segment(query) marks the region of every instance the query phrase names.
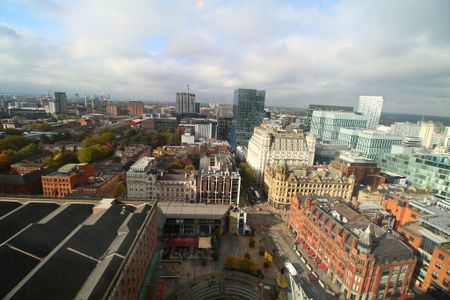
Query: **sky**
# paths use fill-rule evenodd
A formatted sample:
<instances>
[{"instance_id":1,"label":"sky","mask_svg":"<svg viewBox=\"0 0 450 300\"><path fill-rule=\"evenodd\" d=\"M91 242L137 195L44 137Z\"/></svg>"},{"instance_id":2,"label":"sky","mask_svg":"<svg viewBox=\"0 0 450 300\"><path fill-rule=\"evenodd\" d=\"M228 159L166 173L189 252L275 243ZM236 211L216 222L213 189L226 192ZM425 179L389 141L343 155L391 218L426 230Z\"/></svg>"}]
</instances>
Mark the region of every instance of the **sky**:
<instances>
[{"instance_id":1,"label":"sky","mask_svg":"<svg viewBox=\"0 0 450 300\"><path fill-rule=\"evenodd\" d=\"M81 0L75 1L53 0L0 0L0 93L30 93L45 94L49 91L65 91L69 96L75 94L109 94L114 98L132 98L153 101L175 101L176 91L186 91L187 84L200 102L232 103L234 88L252 88L266 90L266 105L306 108L308 104L357 105L359 95L380 95L384 97L384 112L450 116L450 0L382 0L302 1L260 0L252 1L184 0L180 1L120 0Z\"/></svg>"}]
</instances>

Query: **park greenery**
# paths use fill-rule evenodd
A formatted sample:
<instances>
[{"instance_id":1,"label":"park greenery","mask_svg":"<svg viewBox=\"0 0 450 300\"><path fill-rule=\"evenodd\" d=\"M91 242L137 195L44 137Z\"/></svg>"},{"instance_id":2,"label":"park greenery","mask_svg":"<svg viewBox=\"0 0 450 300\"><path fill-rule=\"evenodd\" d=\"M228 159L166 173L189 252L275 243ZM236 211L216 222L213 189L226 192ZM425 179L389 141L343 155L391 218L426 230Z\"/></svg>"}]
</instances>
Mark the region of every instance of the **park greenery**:
<instances>
[{"instance_id":1,"label":"park greenery","mask_svg":"<svg viewBox=\"0 0 450 300\"><path fill-rule=\"evenodd\" d=\"M241 257L237 256L228 256L226 257L225 258L224 265L225 269L230 270L234 270L254 275L257 275L259 270L256 261L251 259Z\"/></svg>"},{"instance_id":2,"label":"park greenery","mask_svg":"<svg viewBox=\"0 0 450 300\"><path fill-rule=\"evenodd\" d=\"M149 145L156 148L161 146L168 145L174 146L175 145L180 145L181 141L181 135L177 133L172 132L168 130L162 130L153 131L155 130L150 131L142 130L138 131L134 129L128 129L123 132L124 139L123 143L140 143Z\"/></svg>"},{"instance_id":3,"label":"park greenery","mask_svg":"<svg viewBox=\"0 0 450 300\"><path fill-rule=\"evenodd\" d=\"M254 171L250 166L249 164L245 162L241 162L238 166L240 170L241 180L241 193L244 197L248 197L249 193L251 192L251 188L256 185L257 179L256 181L256 176Z\"/></svg>"},{"instance_id":4,"label":"park greenery","mask_svg":"<svg viewBox=\"0 0 450 300\"><path fill-rule=\"evenodd\" d=\"M0 169L3 169L7 167L11 164L21 160L27 158L37 155L43 152L44 150L40 144L20 135L8 135L0 139Z\"/></svg>"},{"instance_id":5,"label":"park greenery","mask_svg":"<svg viewBox=\"0 0 450 300\"><path fill-rule=\"evenodd\" d=\"M45 122L37 121L39 122L34 122L28 125L29 127L32 131L47 132L52 130L52 126L49 123Z\"/></svg>"},{"instance_id":6,"label":"park greenery","mask_svg":"<svg viewBox=\"0 0 450 300\"><path fill-rule=\"evenodd\" d=\"M51 171L57 169L62 166L69 163L78 163L77 155L75 153L68 151L60 151L55 154L56 155L45 157L43 160L44 166L48 167Z\"/></svg>"}]
</instances>

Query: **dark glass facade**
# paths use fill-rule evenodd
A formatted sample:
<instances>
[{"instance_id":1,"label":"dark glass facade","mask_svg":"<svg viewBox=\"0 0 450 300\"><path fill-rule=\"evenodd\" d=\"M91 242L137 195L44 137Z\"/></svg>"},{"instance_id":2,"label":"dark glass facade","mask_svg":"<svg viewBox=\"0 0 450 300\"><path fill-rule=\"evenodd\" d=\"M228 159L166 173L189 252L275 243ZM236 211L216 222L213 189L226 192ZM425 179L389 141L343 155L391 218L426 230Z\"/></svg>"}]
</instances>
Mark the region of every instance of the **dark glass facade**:
<instances>
[{"instance_id":1,"label":"dark glass facade","mask_svg":"<svg viewBox=\"0 0 450 300\"><path fill-rule=\"evenodd\" d=\"M230 137L230 144L234 149L238 146L243 145L247 145L255 127L259 126L263 120L265 113L264 109L265 103L265 91L260 91L252 89L236 89L234 92L233 115L232 131Z\"/></svg>"}]
</instances>

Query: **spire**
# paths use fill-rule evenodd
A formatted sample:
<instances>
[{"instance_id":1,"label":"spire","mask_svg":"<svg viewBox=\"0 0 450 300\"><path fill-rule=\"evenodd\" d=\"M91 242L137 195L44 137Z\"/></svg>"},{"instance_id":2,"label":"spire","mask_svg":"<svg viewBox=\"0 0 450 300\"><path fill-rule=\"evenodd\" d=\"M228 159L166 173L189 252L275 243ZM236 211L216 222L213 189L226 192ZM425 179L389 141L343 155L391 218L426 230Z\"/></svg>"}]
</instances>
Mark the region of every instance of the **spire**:
<instances>
[{"instance_id":1,"label":"spire","mask_svg":"<svg viewBox=\"0 0 450 300\"><path fill-rule=\"evenodd\" d=\"M361 236L360 239L360 243L366 246L370 246L372 245L373 231L373 225L374 224L370 223L364 232Z\"/></svg>"}]
</instances>

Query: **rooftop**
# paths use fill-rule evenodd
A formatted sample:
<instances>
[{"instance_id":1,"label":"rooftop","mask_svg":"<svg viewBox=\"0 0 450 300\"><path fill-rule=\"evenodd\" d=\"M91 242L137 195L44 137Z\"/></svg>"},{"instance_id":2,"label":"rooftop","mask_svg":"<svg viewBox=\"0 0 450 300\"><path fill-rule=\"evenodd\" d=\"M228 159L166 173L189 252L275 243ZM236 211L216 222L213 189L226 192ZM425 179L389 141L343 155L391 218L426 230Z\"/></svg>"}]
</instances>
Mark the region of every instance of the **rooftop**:
<instances>
[{"instance_id":1,"label":"rooftop","mask_svg":"<svg viewBox=\"0 0 450 300\"><path fill-rule=\"evenodd\" d=\"M147 220L154 203L136 206L112 202L108 205L101 206L94 212L94 203L68 203L64 204L52 203L28 202L18 206L14 201L0 201L0 208L14 205L15 209L0 217L0 250L0 277L2 281L0 288L0 298L37 299L43 295L50 299L74 299L103 298L109 291L111 282L127 258L127 254L136 237Z\"/></svg>"},{"instance_id":2,"label":"rooftop","mask_svg":"<svg viewBox=\"0 0 450 300\"><path fill-rule=\"evenodd\" d=\"M226 213L230 207L229 205L210 205L198 203L186 203L164 202L158 203L158 207L165 216L167 218L177 218L181 219L185 218L198 219L219 219L223 217Z\"/></svg>"}]
</instances>

